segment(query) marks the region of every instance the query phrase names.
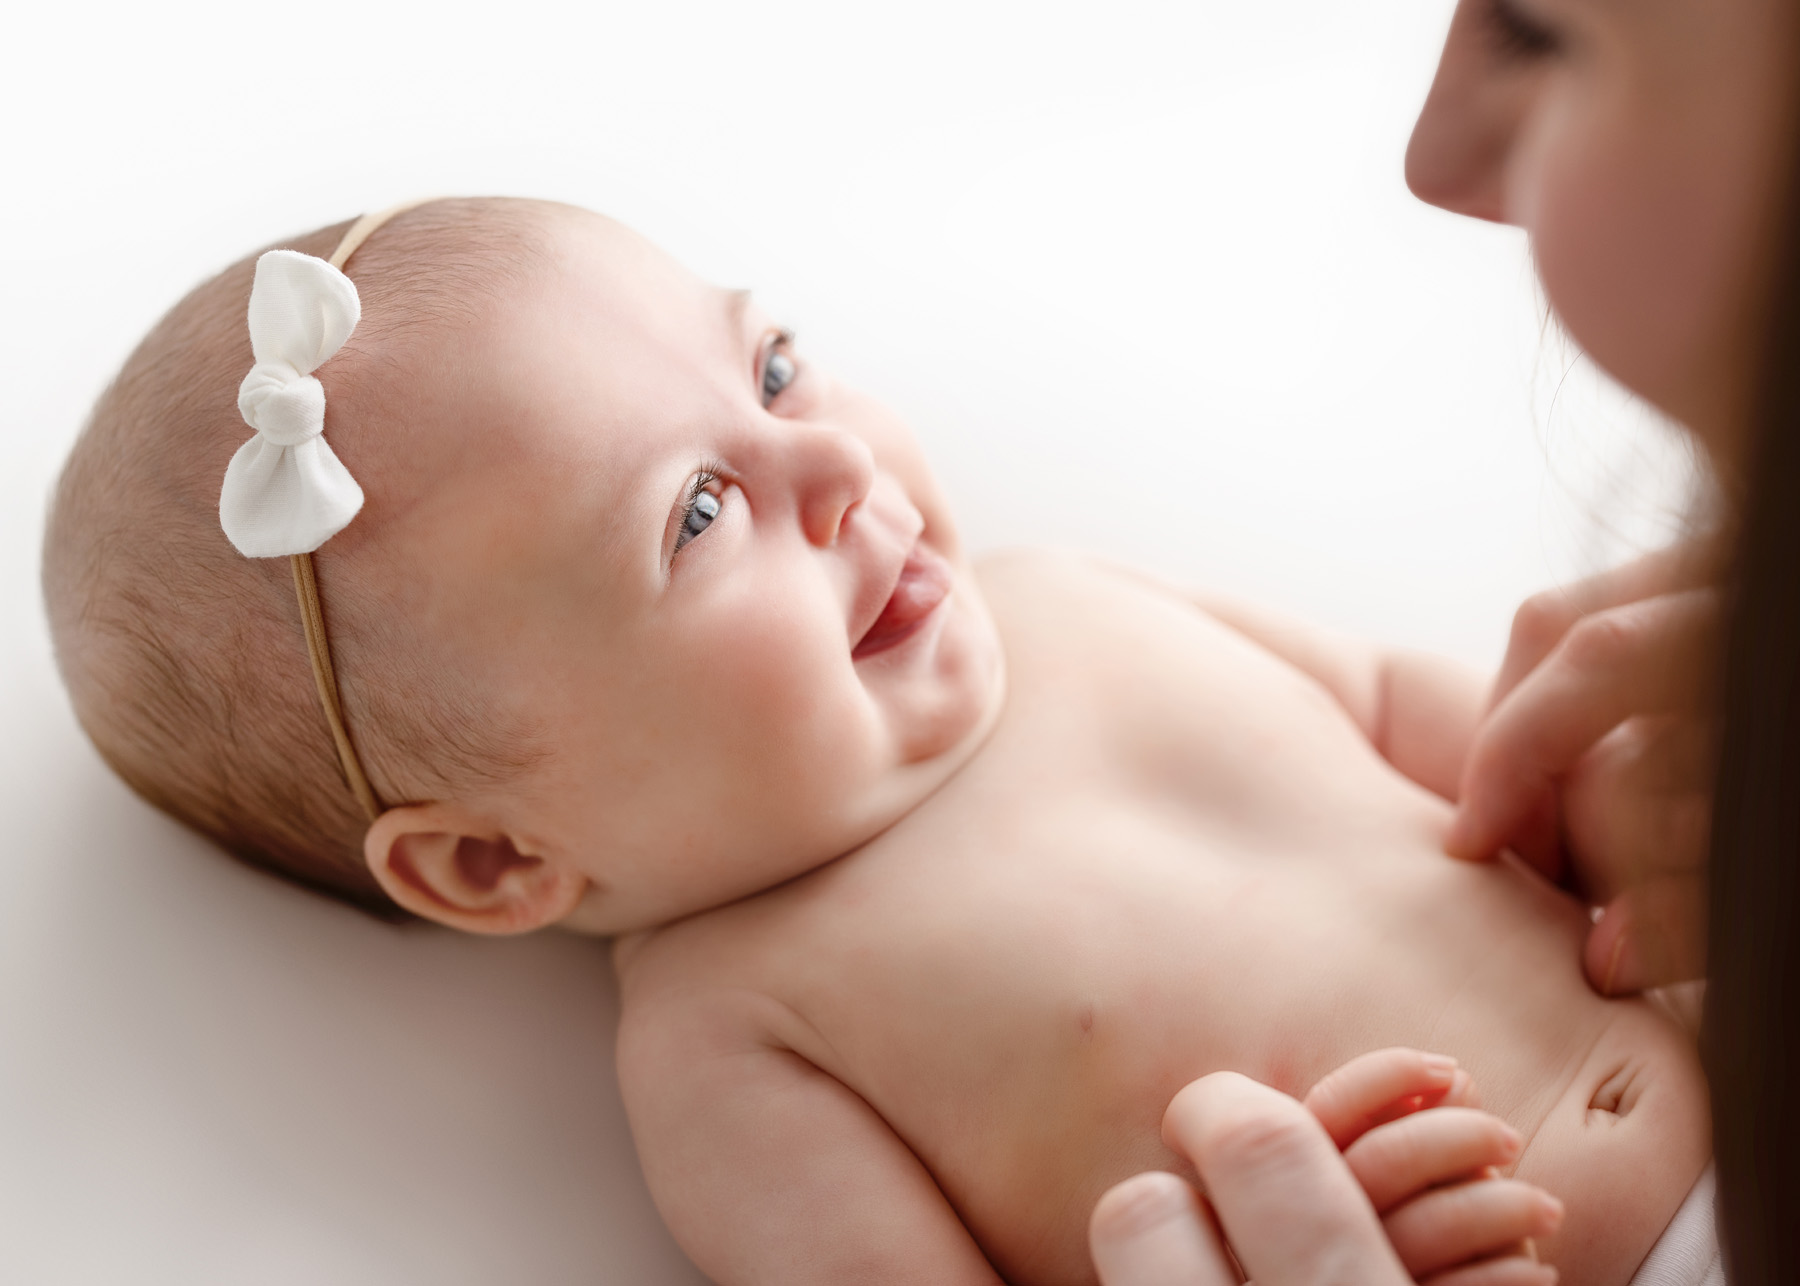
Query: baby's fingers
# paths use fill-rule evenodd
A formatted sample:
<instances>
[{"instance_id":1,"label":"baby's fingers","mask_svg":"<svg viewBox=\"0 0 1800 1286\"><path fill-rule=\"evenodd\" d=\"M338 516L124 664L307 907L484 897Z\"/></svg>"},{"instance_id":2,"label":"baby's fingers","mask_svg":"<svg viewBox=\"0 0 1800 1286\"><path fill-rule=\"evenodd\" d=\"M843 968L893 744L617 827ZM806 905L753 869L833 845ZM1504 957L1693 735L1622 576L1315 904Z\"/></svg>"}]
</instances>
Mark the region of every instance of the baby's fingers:
<instances>
[{"instance_id":1,"label":"baby's fingers","mask_svg":"<svg viewBox=\"0 0 1800 1286\"><path fill-rule=\"evenodd\" d=\"M1385 1214L1416 1194L1472 1176L1488 1167L1508 1167L1516 1160L1523 1145L1520 1136L1502 1121L1487 1113L1465 1108L1447 1107L1412 1115L1372 1130L1345 1150L1345 1160L1378 1213Z\"/></svg>"},{"instance_id":2,"label":"baby's fingers","mask_svg":"<svg viewBox=\"0 0 1800 1286\"><path fill-rule=\"evenodd\" d=\"M1442 1102L1460 1082L1455 1059L1406 1048L1390 1048L1359 1056L1325 1076L1307 1094L1302 1102L1324 1126L1340 1149L1345 1148L1370 1130L1407 1113Z\"/></svg>"},{"instance_id":3,"label":"baby's fingers","mask_svg":"<svg viewBox=\"0 0 1800 1286\"><path fill-rule=\"evenodd\" d=\"M1383 1223L1391 1242L1409 1272L1419 1279L1508 1251L1528 1239L1552 1236L1563 1220L1563 1204L1539 1189L1513 1179L1481 1179L1431 1191L1389 1213Z\"/></svg>"},{"instance_id":4,"label":"baby's fingers","mask_svg":"<svg viewBox=\"0 0 1800 1286\"><path fill-rule=\"evenodd\" d=\"M1521 1255L1511 1255L1504 1258L1486 1260L1476 1264L1466 1265L1426 1279L1425 1286L1555 1286L1559 1279L1558 1271L1554 1267Z\"/></svg>"}]
</instances>

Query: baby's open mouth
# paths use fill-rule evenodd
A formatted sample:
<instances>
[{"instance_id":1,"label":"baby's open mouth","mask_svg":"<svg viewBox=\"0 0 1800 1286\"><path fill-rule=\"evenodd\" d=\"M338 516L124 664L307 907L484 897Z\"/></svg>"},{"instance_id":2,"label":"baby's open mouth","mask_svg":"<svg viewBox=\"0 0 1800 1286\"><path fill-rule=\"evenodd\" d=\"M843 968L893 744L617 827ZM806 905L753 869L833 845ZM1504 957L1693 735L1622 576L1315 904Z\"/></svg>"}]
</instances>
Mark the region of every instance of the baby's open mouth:
<instances>
[{"instance_id":1,"label":"baby's open mouth","mask_svg":"<svg viewBox=\"0 0 1800 1286\"><path fill-rule=\"evenodd\" d=\"M950 593L952 582L952 571L946 561L920 543L914 543L892 592L880 614L853 649L852 658L857 661L895 647L909 639L921 628Z\"/></svg>"}]
</instances>

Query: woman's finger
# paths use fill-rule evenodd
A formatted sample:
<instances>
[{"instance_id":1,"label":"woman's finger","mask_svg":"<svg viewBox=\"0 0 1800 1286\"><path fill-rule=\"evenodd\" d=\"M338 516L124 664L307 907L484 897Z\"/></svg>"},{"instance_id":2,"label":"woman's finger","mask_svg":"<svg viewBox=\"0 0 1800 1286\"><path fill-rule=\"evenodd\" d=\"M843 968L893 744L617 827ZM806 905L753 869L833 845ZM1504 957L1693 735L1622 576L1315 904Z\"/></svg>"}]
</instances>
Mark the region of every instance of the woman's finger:
<instances>
[{"instance_id":1,"label":"woman's finger","mask_svg":"<svg viewBox=\"0 0 1800 1286\"><path fill-rule=\"evenodd\" d=\"M1457 1066L1454 1058L1398 1047L1361 1055L1323 1077L1302 1100L1305 1107L1320 1121L1338 1148L1344 1149L1369 1130L1401 1115L1440 1103L1455 1085Z\"/></svg>"},{"instance_id":2,"label":"woman's finger","mask_svg":"<svg viewBox=\"0 0 1800 1286\"><path fill-rule=\"evenodd\" d=\"M1706 860L1710 841L1713 746L1710 728L1695 718L1638 719L1621 724L1582 759L1564 782L1564 821L1570 850L1579 857L1583 894L1604 908L1584 948L1584 969L1592 985L1603 994L1617 995L1701 977L1706 963Z\"/></svg>"},{"instance_id":3,"label":"woman's finger","mask_svg":"<svg viewBox=\"0 0 1800 1286\"><path fill-rule=\"evenodd\" d=\"M1323 1126L1299 1101L1235 1073L1223 1072L1200 1078L1177 1094L1163 1119L1163 1138L1168 1145L1191 1160L1244 1271L1252 1280L1272 1286L1319 1286L1351 1280L1366 1286L1399 1286L1410 1281L1373 1210Z\"/></svg>"},{"instance_id":4,"label":"woman's finger","mask_svg":"<svg viewBox=\"0 0 1800 1286\"><path fill-rule=\"evenodd\" d=\"M1572 628L1549 656L1499 703L1477 734L1466 761L1459 810L1445 846L1452 855L1477 860L1493 857L1540 803L1546 791L1600 739L1630 717L1691 708L1716 616L1716 597L1709 591L1697 590L1628 605L1585 617Z\"/></svg>"},{"instance_id":5,"label":"woman's finger","mask_svg":"<svg viewBox=\"0 0 1800 1286\"><path fill-rule=\"evenodd\" d=\"M1700 717L1631 718L1607 734L1574 765L1562 782L1562 827L1569 850L1579 858L1583 892L1593 904L1603 904L1634 887L1663 876L1692 874L1704 869L1710 836L1714 744L1710 722Z\"/></svg>"},{"instance_id":6,"label":"woman's finger","mask_svg":"<svg viewBox=\"0 0 1800 1286\"><path fill-rule=\"evenodd\" d=\"M1566 586L1540 592L1525 601L1514 615L1507 651L1488 701L1491 710L1549 655L1581 618L1595 613L1668 594L1702 588L1710 581L1708 564L1687 546L1674 546Z\"/></svg>"},{"instance_id":7,"label":"woman's finger","mask_svg":"<svg viewBox=\"0 0 1800 1286\"><path fill-rule=\"evenodd\" d=\"M1605 906L1589 935L1582 963L1590 983L1601 995L1618 996L1704 977L1706 965L1706 925L1707 881L1703 870L1666 873L1646 879Z\"/></svg>"},{"instance_id":8,"label":"woman's finger","mask_svg":"<svg viewBox=\"0 0 1800 1286\"><path fill-rule=\"evenodd\" d=\"M1347 1149L1344 1158L1377 1212L1384 1214L1426 1190L1474 1176L1488 1167L1504 1168L1514 1164L1523 1146L1523 1140L1507 1123L1488 1113L1462 1108L1442 1108L1410 1116L1371 1130Z\"/></svg>"},{"instance_id":9,"label":"woman's finger","mask_svg":"<svg viewBox=\"0 0 1800 1286\"><path fill-rule=\"evenodd\" d=\"M1561 1203L1541 1190L1517 1180L1485 1178L1431 1191L1399 1207L1386 1217L1384 1225L1393 1246L1408 1270L1421 1279L1460 1265L1506 1252L1525 1240L1550 1236L1560 1227L1564 1212Z\"/></svg>"},{"instance_id":10,"label":"woman's finger","mask_svg":"<svg viewBox=\"0 0 1800 1286\"><path fill-rule=\"evenodd\" d=\"M1191 1186L1173 1174L1148 1171L1114 1186L1098 1201L1090 1221L1089 1246L1103 1286L1236 1286L1241 1282L1214 1220Z\"/></svg>"}]
</instances>

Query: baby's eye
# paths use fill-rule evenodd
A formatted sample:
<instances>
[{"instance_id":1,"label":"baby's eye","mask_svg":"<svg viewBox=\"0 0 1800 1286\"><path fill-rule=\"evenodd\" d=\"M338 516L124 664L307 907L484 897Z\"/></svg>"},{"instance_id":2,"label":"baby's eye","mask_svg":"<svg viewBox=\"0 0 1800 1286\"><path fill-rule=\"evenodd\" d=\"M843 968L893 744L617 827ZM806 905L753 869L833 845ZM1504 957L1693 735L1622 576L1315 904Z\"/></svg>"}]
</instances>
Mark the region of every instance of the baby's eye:
<instances>
[{"instance_id":1,"label":"baby's eye","mask_svg":"<svg viewBox=\"0 0 1800 1286\"><path fill-rule=\"evenodd\" d=\"M721 498L708 488L717 482L716 475L704 472L696 477L690 488L681 523L675 538L674 552L679 553L683 547L706 530L721 511Z\"/></svg>"},{"instance_id":2,"label":"baby's eye","mask_svg":"<svg viewBox=\"0 0 1800 1286\"><path fill-rule=\"evenodd\" d=\"M795 381L798 375L798 366L791 353L793 338L792 332L784 331L777 335L764 360L761 379L761 402L765 408L771 405L778 396Z\"/></svg>"}]
</instances>

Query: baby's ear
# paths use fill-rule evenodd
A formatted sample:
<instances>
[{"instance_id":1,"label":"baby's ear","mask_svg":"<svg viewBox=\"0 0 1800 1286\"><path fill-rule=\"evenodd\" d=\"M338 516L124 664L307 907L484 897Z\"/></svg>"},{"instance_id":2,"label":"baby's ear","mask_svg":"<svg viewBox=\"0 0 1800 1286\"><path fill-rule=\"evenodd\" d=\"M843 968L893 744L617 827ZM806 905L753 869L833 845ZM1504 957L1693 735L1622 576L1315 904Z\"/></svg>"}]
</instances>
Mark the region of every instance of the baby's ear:
<instances>
[{"instance_id":1,"label":"baby's ear","mask_svg":"<svg viewBox=\"0 0 1800 1286\"><path fill-rule=\"evenodd\" d=\"M558 862L524 851L503 829L452 804L427 803L389 808L372 824L364 839L365 857L372 873L391 898L413 913L463 931L482 934L515 934L533 931L566 918L580 901L589 881L582 874Z\"/></svg>"}]
</instances>

